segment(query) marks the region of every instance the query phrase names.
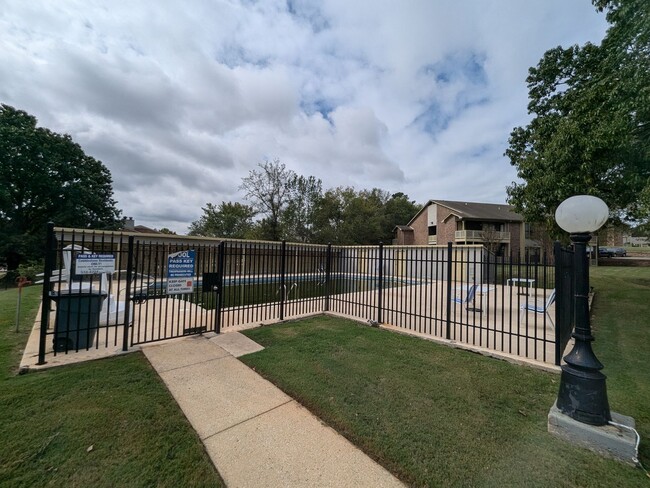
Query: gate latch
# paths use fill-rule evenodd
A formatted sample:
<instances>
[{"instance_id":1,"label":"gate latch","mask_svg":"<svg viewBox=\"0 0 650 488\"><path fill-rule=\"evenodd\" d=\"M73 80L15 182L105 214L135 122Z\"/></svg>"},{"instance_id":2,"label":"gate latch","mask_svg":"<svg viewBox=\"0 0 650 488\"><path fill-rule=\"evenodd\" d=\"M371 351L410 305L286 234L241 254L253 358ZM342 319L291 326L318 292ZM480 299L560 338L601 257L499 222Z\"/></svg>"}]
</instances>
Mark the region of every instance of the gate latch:
<instances>
[{"instance_id":1,"label":"gate latch","mask_svg":"<svg viewBox=\"0 0 650 488\"><path fill-rule=\"evenodd\" d=\"M202 284L202 292L205 293L219 291L219 273L203 273Z\"/></svg>"}]
</instances>

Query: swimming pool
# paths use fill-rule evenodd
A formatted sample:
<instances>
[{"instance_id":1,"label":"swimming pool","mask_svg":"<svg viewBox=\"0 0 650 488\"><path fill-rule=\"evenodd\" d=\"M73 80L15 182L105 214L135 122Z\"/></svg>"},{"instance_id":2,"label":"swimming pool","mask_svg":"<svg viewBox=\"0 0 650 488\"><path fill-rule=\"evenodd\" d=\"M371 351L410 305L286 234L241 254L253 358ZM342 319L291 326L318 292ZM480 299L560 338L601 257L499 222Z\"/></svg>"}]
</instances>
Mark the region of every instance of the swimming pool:
<instances>
[{"instance_id":1,"label":"swimming pool","mask_svg":"<svg viewBox=\"0 0 650 488\"><path fill-rule=\"evenodd\" d=\"M379 278L375 275L369 275L342 273L331 273L328 286L325 273L304 273L302 274L289 274L284 276L284 288L280 284L283 278L279 275L250 275L226 276L223 281L224 285L221 295L221 304L223 308L278 302L282 300L290 300L311 299L333 295L346 293L365 292L376 290L379 285ZM194 292L175 296L184 298L205 308L211 309L216 307L216 293L202 291L202 279L197 277L194 281ZM166 280L162 279L149 284L142 292L136 296L136 300L143 300L167 297L166 290ZM396 277L389 276L383 278L383 288L389 288L419 283L417 281Z\"/></svg>"}]
</instances>

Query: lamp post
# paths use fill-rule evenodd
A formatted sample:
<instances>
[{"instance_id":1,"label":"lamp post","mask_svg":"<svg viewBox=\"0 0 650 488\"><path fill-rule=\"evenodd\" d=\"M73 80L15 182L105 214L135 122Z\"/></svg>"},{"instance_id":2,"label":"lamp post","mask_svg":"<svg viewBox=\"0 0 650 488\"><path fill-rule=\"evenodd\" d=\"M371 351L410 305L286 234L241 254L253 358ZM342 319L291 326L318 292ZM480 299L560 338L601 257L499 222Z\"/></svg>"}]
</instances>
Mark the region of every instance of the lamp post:
<instances>
[{"instance_id":1,"label":"lamp post","mask_svg":"<svg viewBox=\"0 0 650 488\"><path fill-rule=\"evenodd\" d=\"M592 350L591 343L594 339L591 333L588 299L589 283L588 259L586 247L591 238L591 233L599 229L608 218L608 207L601 199L586 195L579 195L568 198L559 205L555 214L556 221L561 228L569 233L574 247L575 287L575 327L572 337L576 340L572 350L564 359L566 364L561 366L562 372L556 407L564 414L580 422L596 426L607 424L611 418L606 389L606 376L600 371L603 367Z\"/></svg>"}]
</instances>

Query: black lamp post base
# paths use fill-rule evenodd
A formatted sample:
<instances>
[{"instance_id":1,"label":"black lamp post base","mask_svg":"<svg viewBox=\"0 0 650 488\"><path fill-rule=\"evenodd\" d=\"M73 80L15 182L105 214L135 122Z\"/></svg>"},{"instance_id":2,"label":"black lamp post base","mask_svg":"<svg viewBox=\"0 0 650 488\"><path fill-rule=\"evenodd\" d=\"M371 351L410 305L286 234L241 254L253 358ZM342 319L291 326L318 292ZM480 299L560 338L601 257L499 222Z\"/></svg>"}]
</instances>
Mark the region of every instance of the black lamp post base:
<instances>
[{"instance_id":1,"label":"black lamp post base","mask_svg":"<svg viewBox=\"0 0 650 488\"><path fill-rule=\"evenodd\" d=\"M609 407L605 382L607 377L598 371L582 371L567 365L563 365L560 386L557 401L557 407L559 411L577 421L596 426L605 425L612 420Z\"/></svg>"}]
</instances>

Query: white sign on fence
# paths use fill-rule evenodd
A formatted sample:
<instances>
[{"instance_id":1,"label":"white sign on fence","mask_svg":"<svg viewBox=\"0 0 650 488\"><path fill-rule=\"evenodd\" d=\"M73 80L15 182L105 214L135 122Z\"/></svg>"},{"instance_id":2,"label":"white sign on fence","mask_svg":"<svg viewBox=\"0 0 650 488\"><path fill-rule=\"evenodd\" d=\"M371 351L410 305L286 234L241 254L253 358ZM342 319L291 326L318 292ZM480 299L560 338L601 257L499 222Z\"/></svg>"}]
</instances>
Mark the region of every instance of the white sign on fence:
<instances>
[{"instance_id":1,"label":"white sign on fence","mask_svg":"<svg viewBox=\"0 0 650 488\"><path fill-rule=\"evenodd\" d=\"M78 254L76 258L75 269L75 274L80 275L91 275L105 273L112 274L115 270L115 256L111 254Z\"/></svg>"},{"instance_id":2,"label":"white sign on fence","mask_svg":"<svg viewBox=\"0 0 650 488\"><path fill-rule=\"evenodd\" d=\"M189 293L193 292L194 276L195 250L187 250L174 253L168 255L167 286L167 294L178 294Z\"/></svg>"}]
</instances>

